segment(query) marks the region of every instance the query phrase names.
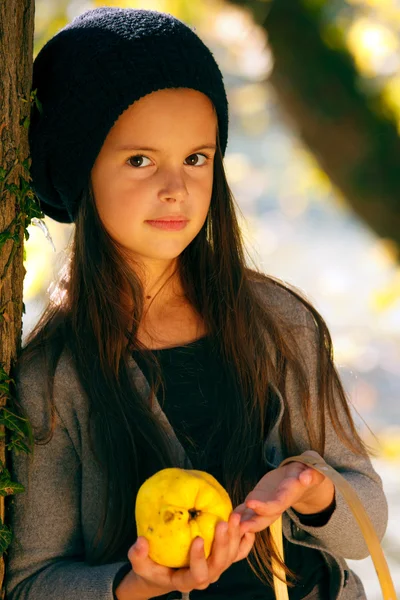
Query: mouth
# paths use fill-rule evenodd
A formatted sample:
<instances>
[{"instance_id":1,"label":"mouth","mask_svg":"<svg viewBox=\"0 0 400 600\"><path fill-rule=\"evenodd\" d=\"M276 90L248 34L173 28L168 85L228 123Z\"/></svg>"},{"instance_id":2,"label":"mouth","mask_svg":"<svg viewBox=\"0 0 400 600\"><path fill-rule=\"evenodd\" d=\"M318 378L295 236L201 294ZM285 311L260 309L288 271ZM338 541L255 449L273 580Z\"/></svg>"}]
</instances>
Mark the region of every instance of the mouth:
<instances>
[{"instance_id":1,"label":"mouth","mask_svg":"<svg viewBox=\"0 0 400 600\"><path fill-rule=\"evenodd\" d=\"M185 216L181 215L168 215L170 216L160 217L156 219L148 220L151 221L164 221L162 222L173 221L175 222L180 221L188 221L188 220Z\"/></svg>"},{"instance_id":2,"label":"mouth","mask_svg":"<svg viewBox=\"0 0 400 600\"><path fill-rule=\"evenodd\" d=\"M186 227L188 220L184 219L175 219L174 220L170 219L162 219L150 220L144 221L148 224L159 229L174 231L180 230Z\"/></svg>"}]
</instances>

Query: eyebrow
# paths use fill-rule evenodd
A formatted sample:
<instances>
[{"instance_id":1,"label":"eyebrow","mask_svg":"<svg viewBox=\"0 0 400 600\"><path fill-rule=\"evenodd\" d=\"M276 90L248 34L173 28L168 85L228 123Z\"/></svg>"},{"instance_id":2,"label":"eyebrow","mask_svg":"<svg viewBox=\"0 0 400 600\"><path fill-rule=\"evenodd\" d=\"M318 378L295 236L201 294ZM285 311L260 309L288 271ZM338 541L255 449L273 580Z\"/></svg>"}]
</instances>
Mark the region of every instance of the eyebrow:
<instances>
[{"instance_id":1,"label":"eyebrow","mask_svg":"<svg viewBox=\"0 0 400 600\"><path fill-rule=\"evenodd\" d=\"M119 151L148 151L156 153L160 153L162 151L161 150L149 147L141 146L143 147L136 147L129 145L125 145L121 146L118 146L117 149ZM216 144L207 143L191 150L191 152L196 152L203 149L210 149L215 150L216 148Z\"/></svg>"}]
</instances>

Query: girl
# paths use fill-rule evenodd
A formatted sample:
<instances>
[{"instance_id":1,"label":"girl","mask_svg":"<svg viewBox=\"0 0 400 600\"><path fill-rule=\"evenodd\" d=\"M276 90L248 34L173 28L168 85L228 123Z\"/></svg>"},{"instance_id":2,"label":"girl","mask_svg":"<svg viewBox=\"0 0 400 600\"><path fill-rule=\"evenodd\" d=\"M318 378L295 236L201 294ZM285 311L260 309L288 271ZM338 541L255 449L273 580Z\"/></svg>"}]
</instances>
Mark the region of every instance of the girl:
<instances>
[{"instance_id":1,"label":"girl","mask_svg":"<svg viewBox=\"0 0 400 600\"><path fill-rule=\"evenodd\" d=\"M33 81L40 104L32 109L30 133L32 183L44 213L61 222L76 224L68 271L21 354L15 376L19 409L31 422L36 437L32 455L12 455L12 473L26 489L8 505L8 519L15 536L8 554L6 584L7 600L129 600L155 598L208 598L273 599L270 558L276 556L267 527L282 514L290 600L328 598L350 600L365 598L362 583L346 564L345 558L360 559L369 555L358 526L344 500L328 479L298 462L278 467L283 458L304 452L317 452L348 479L362 500L381 539L387 525L387 506L380 480L357 433L332 358L331 338L324 321L314 307L294 289L245 265L244 250L223 163L227 143L228 107L222 76L212 54L192 29L169 14L152 11L103 7L83 13L50 40L35 59ZM174 466L206 470L217 478L230 494L234 508L227 524L218 524L211 555L205 560L201 537L192 542L189 568L173 569L156 564L148 556L148 541L136 534L134 512L136 493L144 480L162 468Z\"/></svg>"}]
</instances>

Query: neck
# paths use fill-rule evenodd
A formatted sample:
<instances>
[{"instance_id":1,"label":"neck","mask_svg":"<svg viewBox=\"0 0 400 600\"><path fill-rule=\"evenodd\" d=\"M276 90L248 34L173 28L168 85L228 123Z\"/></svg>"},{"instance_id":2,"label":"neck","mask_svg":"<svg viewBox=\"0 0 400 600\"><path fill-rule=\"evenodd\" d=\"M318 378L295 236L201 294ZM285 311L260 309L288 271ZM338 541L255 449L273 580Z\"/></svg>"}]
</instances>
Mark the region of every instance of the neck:
<instances>
[{"instance_id":1,"label":"neck","mask_svg":"<svg viewBox=\"0 0 400 600\"><path fill-rule=\"evenodd\" d=\"M185 301L185 296L178 271L178 266L177 259L170 261L148 261L139 265L135 264L135 270L142 283L144 292L144 317L149 311L152 313L158 313L163 307L181 303Z\"/></svg>"},{"instance_id":2,"label":"neck","mask_svg":"<svg viewBox=\"0 0 400 600\"><path fill-rule=\"evenodd\" d=\"M145 276L142 280L143 284L145 304L146 305L150 302L156 302L158 298L164 302L172 297L178 296L178 297L182 295L182 287L179 275L176 266L171 264L159 270L153 268L151 271L147 270Z\"/></svg>"}]
</instances>

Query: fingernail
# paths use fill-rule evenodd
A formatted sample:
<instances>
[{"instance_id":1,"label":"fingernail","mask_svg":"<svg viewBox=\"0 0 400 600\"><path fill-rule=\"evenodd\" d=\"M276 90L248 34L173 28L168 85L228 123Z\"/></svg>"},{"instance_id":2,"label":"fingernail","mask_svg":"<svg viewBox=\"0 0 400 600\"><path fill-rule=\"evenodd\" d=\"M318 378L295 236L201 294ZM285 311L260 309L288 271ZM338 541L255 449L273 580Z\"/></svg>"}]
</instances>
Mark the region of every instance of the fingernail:
<instances>
[{"instance_id":1,"label":"fingernail","mask_svg":"<svg viewBox=\"0 0 400 600\"><path fill-rule=\"evenodd\" d=\"M307 484L311 483L312 479L312 478L311 474L308 473L304 475L303 478L302 477L304 483Z\"/></svg>"},{"instance_id":2,"label":"fingernail","mask_svg":"<svg viewBox=\"0 0 400 600\"><path fill-rule=\"evenodd\" d=\"M235 516L233 518L234 525L236 525L236 526L240 524L241 519L241 515L235 514Z\"/></svg>"},{"instance_id":3,"label":"fingernail","mask_svg":"<svg viewBox=\"0 0 400 600\"><path fill-rule=\"evenodd\" d=\"M138 539L134 545L134 549L136 552L140 552L143 547L142 541Z\"/></svg>"}]
</instances>

